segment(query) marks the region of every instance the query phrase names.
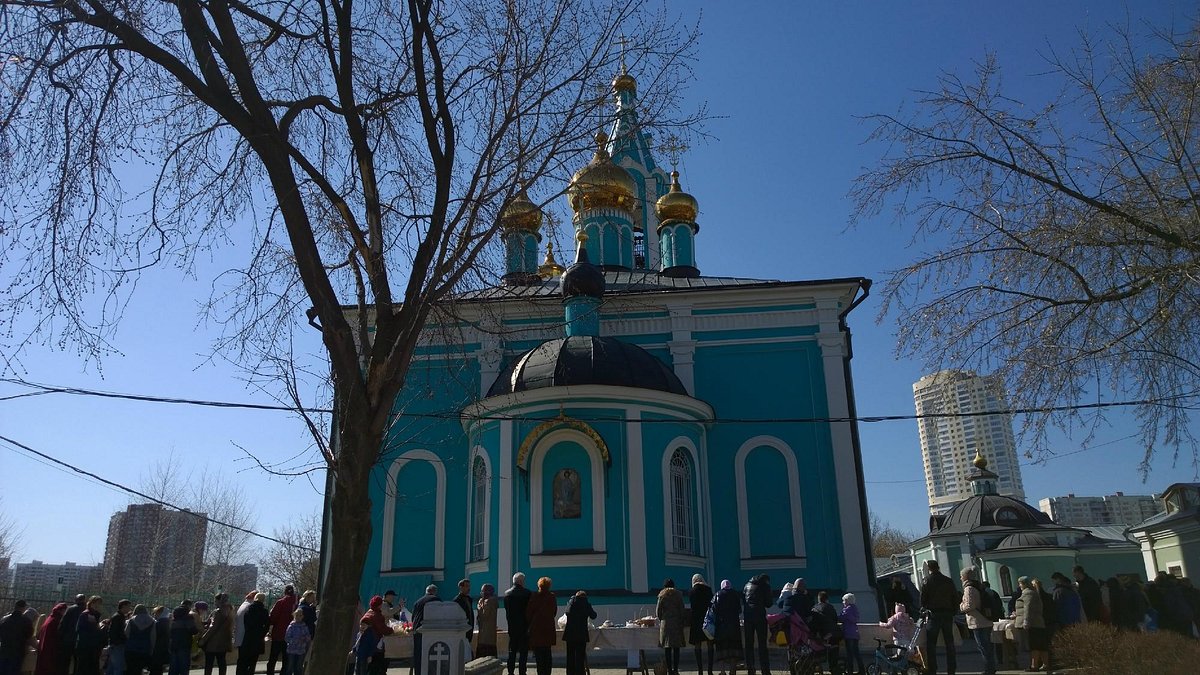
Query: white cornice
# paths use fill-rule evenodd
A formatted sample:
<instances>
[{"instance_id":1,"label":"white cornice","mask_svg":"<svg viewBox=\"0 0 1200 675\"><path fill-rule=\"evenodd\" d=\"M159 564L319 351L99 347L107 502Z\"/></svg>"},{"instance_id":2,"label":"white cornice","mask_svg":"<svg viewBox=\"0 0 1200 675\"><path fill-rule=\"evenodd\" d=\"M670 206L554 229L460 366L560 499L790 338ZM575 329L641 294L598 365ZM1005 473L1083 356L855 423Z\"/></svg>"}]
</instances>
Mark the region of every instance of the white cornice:
<instances>
[{"instance_id":1,"label":"white cornice","mask_svg":"<svg viewBox=\"0 0 1200 675\"><path fill-rule=\"evenodd\" d=\"M681 422L704 422L713 418L713 409L706 403L688 396L655 390L603 385L579 385L564 387L549 387L491 397L467 406L462 410L461 419L464 428L469 434L476 423L494 421L488 418L506 417L519 410L521 418L534 413L557 411L564 400L571 399L571 408L608 408L627 409L633 406L642 411L678 417Z\"/></svg>"}]
</instances>

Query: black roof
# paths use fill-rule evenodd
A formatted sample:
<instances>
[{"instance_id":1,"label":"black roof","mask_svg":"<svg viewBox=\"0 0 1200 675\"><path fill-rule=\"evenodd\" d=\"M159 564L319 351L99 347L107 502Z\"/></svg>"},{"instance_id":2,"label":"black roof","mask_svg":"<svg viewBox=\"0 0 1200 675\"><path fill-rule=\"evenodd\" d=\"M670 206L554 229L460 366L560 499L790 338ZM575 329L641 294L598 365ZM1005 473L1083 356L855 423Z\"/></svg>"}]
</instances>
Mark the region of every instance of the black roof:
<instances>
[{"instance_id":1,"label":"black roof","mask_svg":"<svg viewBox=\"0 0 1200 675\"><path fill-rule=\"evenodd\" d=\"M571 336L547 341L516 358L498 377L489 389L488 397L548 387L592 384L650 389L684 395L689 395L679 379L667 365L640 347L613 338L588 336Z\"/></svg>"},{"instance_id":2,"label":"black roof","mask_svg":"<svg viewBox=\"0 0 1200 675\"><path fill-rule=\"evenodd\" d=\"M1043 526L1061 528L1061 526L1055 525L1048 515L1017 499L1000 495L989 494L974 496L958 504L946 514L944 521L931 533L944 534L963 532L996 531L1010 529L1035 529ZM996 515L1003 508L1011 518L997 522Z\"/></svg>"}]
</instances>

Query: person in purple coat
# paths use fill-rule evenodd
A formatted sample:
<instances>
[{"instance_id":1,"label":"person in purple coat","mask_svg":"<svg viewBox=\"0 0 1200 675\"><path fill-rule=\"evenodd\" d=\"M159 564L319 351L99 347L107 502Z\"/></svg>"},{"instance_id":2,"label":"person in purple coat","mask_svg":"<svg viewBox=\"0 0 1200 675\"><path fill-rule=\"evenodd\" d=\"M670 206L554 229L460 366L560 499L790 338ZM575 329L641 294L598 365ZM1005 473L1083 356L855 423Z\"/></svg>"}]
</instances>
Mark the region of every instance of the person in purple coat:
<instances>
[{"instance_id":1,"label":"person in purple coat","mask_svg":"<svg viewBox=\"0 0 1200 675\"><path fill-rule=\"evenodd\" d=\"M843 596L843 606L838 616L843 625L843 638L845 643L847 655L846 671L847 675L852 672L861 674L865 672L865 666L858 647L860 635L858 626L859 612L854 594L848 593ZM851 667L857 662L857 670L852 671Z\"/></svg>"}]
</instances>

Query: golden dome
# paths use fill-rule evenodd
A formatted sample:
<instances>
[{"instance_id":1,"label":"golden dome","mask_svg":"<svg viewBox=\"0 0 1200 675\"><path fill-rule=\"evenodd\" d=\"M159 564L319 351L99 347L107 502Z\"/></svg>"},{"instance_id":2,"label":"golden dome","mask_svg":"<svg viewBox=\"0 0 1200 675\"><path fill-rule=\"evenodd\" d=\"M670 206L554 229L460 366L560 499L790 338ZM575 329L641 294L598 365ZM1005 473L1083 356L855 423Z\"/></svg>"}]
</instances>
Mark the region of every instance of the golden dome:
<instances>
[{"instance_id":1,"label":"golden dome","mask_svg":"<svg viewBox=\"0 0 1200 675\"><path fill-rule=\"evenodd\" d=\"M501 215L501 221L503 228L511 230L523 230L537 234L540 229L543 219L543 214L539 207L530 200L525 188L521 188L516 195L505 208Z\"/></svg>"},{"instance_id":2,"label":"golden dome","mask_svg":"<svg viewBox=\"0 0 1200 675\"><path fill-rule=\"evenodd\" d=\"M972 462L974 466L981 470L986 470L987 466L987 462L986 458L982 456L980 449L977 448L977 452L975 457Z\"/></svg>"},{"instance_id":3,"label":"golden dome","mask_svg":"<svg viewBox=\"0 0 1200 675\"><path fill-rule=\"evenodd\" d=\"M578 214L589 209L603 207L632 209L637 191L637 186L629 172L613 163L605 147L609 137L602 131L596 135L597 149L593 159L573 176L568 191L568 197L573 210Z\"/></svg>"},{"instance_id":4,"label":"golden dome","mask_svg":"<svg viewBox=\"0 0 1200 675\"><path fill-rule=\"evenodd\" d=\"M636 89L637 85L634 77L628 74L623 66L622 69L614 79L612 83L613 92L629 91L636 96Z\"/></svg>"},{"instance_id":5,"label":"golden dome","mask_svg":"<svg viewBox=\"0 0 1200 675\"><path fill-rule=\"evenodd\" d=\"M545 259L542 265L538 267L538 275L543 279L548 280L560 276L563 272L565 268L555 260L553 249L553 242L547 242L547 250Z\"/></svg>"},{"instance_id":6,"label":"golden dome","mask_svg":"<svg viewBox=\"0 0 1200 675\"><path fill-rule=\"evenodd\" d=\"M656 210L660 224L673 220L691 222L695 222L698 212L698 205L693 195L683 192L678 179L679 175L678 171L671 171L672 182L669 192L658 199L656 206Z\"/></svg>"}]
</instances>

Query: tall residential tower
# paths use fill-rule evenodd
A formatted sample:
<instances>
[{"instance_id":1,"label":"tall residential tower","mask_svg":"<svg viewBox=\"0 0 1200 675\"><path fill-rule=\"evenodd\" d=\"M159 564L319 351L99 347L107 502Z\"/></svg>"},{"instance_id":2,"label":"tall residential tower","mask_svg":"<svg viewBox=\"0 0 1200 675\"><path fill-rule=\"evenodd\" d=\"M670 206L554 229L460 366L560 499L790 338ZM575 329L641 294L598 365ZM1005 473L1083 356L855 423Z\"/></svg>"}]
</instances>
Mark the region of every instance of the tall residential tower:
<instances>
[{"instance_id":1,"label":"tall residential tower","mask_svg":"<svg viewBox=\"0 0 1200 675\"><path fill-rule=\"evenodd\" d=\"M943 514L955 504L972 496L967 478L973 468L972 461L978 452L997 475L997 493L1024 501L1025 497L1019 469L1011 417L1007 414L979 414L1004 410L1004 394L1000 383L995 377L978 375L972 371L944 370L923 377L912 385L917 415L936 415L918 419L922 455L930 510L933 515Z\"/></svg>"}]
</instances>

